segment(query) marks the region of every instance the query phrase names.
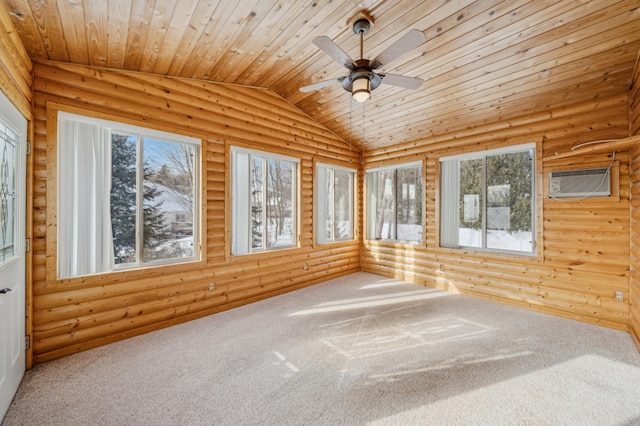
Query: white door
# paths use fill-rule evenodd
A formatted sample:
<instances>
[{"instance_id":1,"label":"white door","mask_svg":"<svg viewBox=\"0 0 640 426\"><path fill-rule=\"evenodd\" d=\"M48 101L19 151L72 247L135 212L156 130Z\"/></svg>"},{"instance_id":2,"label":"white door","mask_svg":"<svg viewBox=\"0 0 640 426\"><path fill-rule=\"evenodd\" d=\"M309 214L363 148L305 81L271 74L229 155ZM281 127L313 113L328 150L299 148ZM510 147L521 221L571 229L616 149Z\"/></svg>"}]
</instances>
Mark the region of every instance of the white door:
<instances>
[{"instance_id":1,"label":"white door","mask_svg":"<svg viewBox=\"0 0 640 426\"><path fill-rule=\"evenodd\" d=\"M27 122L0 91L0 422L4 416L20 383L25 370L25 235L26 142Z\"/></svg>"}]
</instances>

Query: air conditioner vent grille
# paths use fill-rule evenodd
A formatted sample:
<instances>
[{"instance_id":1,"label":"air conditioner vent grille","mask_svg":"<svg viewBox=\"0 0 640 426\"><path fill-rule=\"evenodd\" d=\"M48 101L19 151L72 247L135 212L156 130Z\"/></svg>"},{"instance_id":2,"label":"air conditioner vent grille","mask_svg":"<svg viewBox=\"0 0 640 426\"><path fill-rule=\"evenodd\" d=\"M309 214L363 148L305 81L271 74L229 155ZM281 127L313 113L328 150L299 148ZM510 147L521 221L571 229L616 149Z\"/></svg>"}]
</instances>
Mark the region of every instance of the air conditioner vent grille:
<instances>
[{"instance_id":1,"label":"air conditioner vent grille","mask_svg":"<svg viewBox=\"0 0 640 426\"><path fill-rule=\"evenodd\" d=\"M554 198L573 197L601 197L610 195L610 177L609 168L599 168L587 169L564 171L550 172L549 177L549 195Z\"/></svg>"}]
</instances>

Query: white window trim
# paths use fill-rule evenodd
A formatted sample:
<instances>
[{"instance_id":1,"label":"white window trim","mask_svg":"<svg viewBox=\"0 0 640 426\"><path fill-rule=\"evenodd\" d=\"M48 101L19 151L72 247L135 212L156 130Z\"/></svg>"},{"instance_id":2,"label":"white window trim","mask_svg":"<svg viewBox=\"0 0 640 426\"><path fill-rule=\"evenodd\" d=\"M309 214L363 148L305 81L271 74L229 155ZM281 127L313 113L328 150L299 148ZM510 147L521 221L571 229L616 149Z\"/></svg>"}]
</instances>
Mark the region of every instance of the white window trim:
<instances>
[{"instance_id":1,"label":"white window trim","mask_svg":"<svg viewBox=\"0 0 640 426\"><path fill-rule=\"evenodd\" d=\"M536 143L533 142L511 146L481 151L470 152L462 154L446 156L438 158L440 163L446 161L455 159L462 160L466 160L479 158L489 156L521 152L527 151L532 149L535 151L536 147Z\"/></svg>"},{"instance_id":2,"label":"white window trim","mask_svg":"<svg viewBox=\"0 0 640 426\"><path fill-rule=\"evenodd\" d=\"M536 176L537 166L537 144L534 142L511 146L442 157L439 158L440 168L441 196L440 203L440 224L439 228L440 236L440 247L455 250L459 249L483 252L533 257L537 256L537 244L535 240L538 235L537 233L536 210L538 209L537 182ZM449 170L450 173L456 171L459 175L459 167L460 161L485 158L491 156L516 153L529 151L533 150L532 161L532 194L531 198L532 202L531 221L532 227L531 231L532 243L532 251L521 251L481 247L462 246L458 245L454 246L443 246L443 238L448 238L443 236L443 224L445 221L449 223L456 222L456 235L459 227L459 215L450 214L448 219L443 218L443 209L447 207L451 208L454 203L459 209L458 202L459 204L458 195L448 202L442 195L445 185L442 181L443 170ZM456 167L443 167L443 163L449 162L456 159ZM458 193L460 188L456 188L445 191L448 193ZM486 246L486 240L482 242ZM484 228L483 234L487 232Z\"/></svg>"},{"instance_id":3,"label":"white window trim","mask_svg":"<svg viewBox=\"0 0 640 426\"><path fill-rule=\"evenodd\" d=\"M269 158L293 162L300 165L300 158L292 157L280 154L272 153L267 151L263 151L252 149L234 146L232 146L231 149L232 152L240 152L252 155L256 155L260 156L269 157Z\"/></svg>"},{"instance_id":4,"label":"white window trim","mask_svg":"<svg viewBox=\"0 0 640 426\"><path fill-rule=\"evenodd\" d=\"M366 173L398 169L402 168L423 167L423 161L420 160L416 161L405 163L391 165L372 168L365 169L365 175Z\"/></svg>"},{"instance_id":5,"label":"white window trim","mask_svg":"<svg viewBox=\"0 0 640 426\"><path fill-rule=\"evenodd\" d=\"M103 119L75 114L63 111L58 111L58 120L65 119L97 125L108 128L113 132L134 133L147 137L162 139L172 142L186 143L200 147L202 144L200 139L180 134L167 132L150 128Z\"/></svg>"},{"instance_id":6,"label":"white window trim","mask_svg":"<svg viewBox=\"0 0 640 426\"><path fill-rule=\"evenodd\" d=\"M231 196L231 256L242 256L281 250L298 248L300 236L300 206L299 202L300 196L300 159L284 155L269 152L234 146L230 146L231 159L230 164ZM296 208L292 215L295 221L292 233L292 244L287 246L268 247L266 243L262 248L253 249L251 242L251 229L248 230L248 243L246 252L238 253L236 235L240 232L235 230L239 222L236 218L236 211L238 208L238 203L235 197L235 173L235 153L249 155L249 165L253 156L265 157L265 160L271 159L291 162L296 165L295 175L293 179L293 206ZM250 209L247 209L249 217L248 221L250 221ZM248 185L251 182L249 176Z\"/></svg>"},{"instance_id":7,"label":"white window trim","mask_svg":"<svg viewBox=\"0 0 640 426\"><path fill-rule=\"evenodd\" d=\"M335 165L328 163L316 162L316 172L314 182L314 206L315 204L314 225L316 244L320 245L329 244L346 241L352 241L356 239L356 226L355 222L357 217L357 213L356 208L357 204L356 199L358 172L357 168L352 168ZM318 175L317 171L319 167L347 172L352 174L352 183L350 204L351 220L351 236L346 238L342 238L330 240L324 240L320 237L322 230L320 228L321 224L319 211L320 203L319 199L320 195L320 186L318 182Z\"/></svg>"},{"instance_id":8,"label":"white window trim","mask_svg":"<svg viewBox=\"0 0 640 426\"><path fill-rule=\"evenodd\" d=\"M425 216L424 218L425 200L425 196L424 192L425 186L425 182L423 178L424 174L424 165L423 161L419 160L410 162L366 169L364 174L365 188L365 203L366 216L364 225L365 227L364 237L370 241L378 241L370 238L370 222L373 208L371 204L370 194L368 186L368 174L381 171L396 170L404 168L408 168L419 167L421 171L421 180L422 192L421 192L423 216L421 222L421 239L419 240L384 239L378 240L382 241L398 243L420 244L424 238ZM395 219L394 223L397 225L396 209L394 206L394 215Z\"/></svg>"},{"instance_id":9,"label":"white window trim","mask_svg":"<svg viewBox=\"0 0 640 426\"><path fill-rule=\"evenodd\" d=\"M135 270L150 267L188 263L201 260L202 256L202 248L201 239L202 233L200 217L202 190L201 176L202 144L201 139L130 124L71 113L64 111L58 111L57 123L63 119L99 126L110 133L136 134L140 139L151 138L192 145L197 148L197 161L194 161L194 178L193 223L194 227L193 238L194 256L146 261L117 265L112 260L110 269L99 273L108 273L127 270ZM61 170L58 168L56 179L57 184L59 183ZM82 274L62 278L76 278L88 275ZM57 144L58 158L60 157L60 144L59 139ZM60 209L60 194L58 190L58 209ZM142 161L141 156L138 152L138 162ZM141 150L141 144L138 144L137 149ZM136 215L136 221L142 220ZM139 205L137 211L142 211ZM141 199L136 201L141 204ZM138 180L143 179L139 175ZM142 235L136 238L142 239Z\"/></svg>"}]
</instances>

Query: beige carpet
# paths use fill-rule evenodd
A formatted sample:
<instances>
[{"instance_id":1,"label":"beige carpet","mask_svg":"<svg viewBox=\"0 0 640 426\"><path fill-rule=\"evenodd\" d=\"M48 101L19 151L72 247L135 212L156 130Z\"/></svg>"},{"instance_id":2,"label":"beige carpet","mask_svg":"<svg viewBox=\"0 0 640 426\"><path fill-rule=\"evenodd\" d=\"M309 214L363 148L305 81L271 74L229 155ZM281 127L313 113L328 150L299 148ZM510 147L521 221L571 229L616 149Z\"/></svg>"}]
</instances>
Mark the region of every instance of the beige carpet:
<instances>
[{"instance_id":1,"label":"beige carpet","mask_svg":"<svg viewBox=\"0 0 640 426\"><path fill-rule=\"evenodd\" d=\"M628 334L367 274L359 273L247 306L40 365L28 372L2 425L367 425L640 425L640 355Z\"/></svg>"}]
</instances>

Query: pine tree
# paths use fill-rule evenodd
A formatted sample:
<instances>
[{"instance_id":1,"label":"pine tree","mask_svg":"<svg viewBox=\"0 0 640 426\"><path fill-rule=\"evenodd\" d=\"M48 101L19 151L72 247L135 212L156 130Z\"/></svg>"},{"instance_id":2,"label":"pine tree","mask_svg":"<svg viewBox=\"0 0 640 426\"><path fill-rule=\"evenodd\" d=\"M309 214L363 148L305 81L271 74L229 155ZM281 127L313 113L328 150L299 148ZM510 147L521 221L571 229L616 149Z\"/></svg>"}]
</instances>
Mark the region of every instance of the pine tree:
<instances>
[{"instance_id":1,"label":"pine tree","mask_svg":"<svg viewBox=\"0 0 640 426\"><path fill-rule=\"evenodd\" d=\"M112 137L112 170L111 193L111 217L115 260L115 264L135 262L136 237L136 144L134 140L128 140L128 136L114 133Z\"/></svg>"},{"instance_id":2,"label":"pine tree","mask_svg":"<svg viewBox=\"0 0 640 426\"><path fill-rule=\"evenodd\" d=\"M136 223L137 201L136 157L137 149L136 141L127 135L113 133L112 138L112 165L111 214L114 248L115 264L136 262ZM145 165L143 181L143 236L144 260L151 260L158 257L155 253L159 245L166 241L169 236L164 224L162 213L159 208L161 203L155 201L158 196L159 192L150 181L154 173L151 167Z\"/></svg>"},{"instance_id":3,"label":"pine tree","mask_svg":"<svg viewBox=\"0 0 640 426\"><path fill-rule=\"evenodd\" d=\"M520 231L530 231L532 227L532 218L531 214L532 200L531 188L532 184L531 165L532 159L529 151L516 153L488 156L485 163L482 159L461 160L460 173L460 207L460 225L472 229L481 229L482 225L483 206L490 207L504 207L509 209L509 226L506 230L512 233ZM464 195L477 194L480 199L480 208L478 216L474 221L464 222ZM482 198L489 196L482 187L483 169L486 169L487 188L505 186L505 193L493 192L487 201Z\"/></svg>"},{"instance_id":4,"label":"pine tree","mask_svg":"<svg viewBox=\"0 0 640 426\"><path fill-rule=\"evenodd\" d=\"M151 168L145 165L144 169L143 190L143 234L144 260L146 261L168 257L157 251L159 246L171 238L171 233L167 230L162 213L160 209L162 202L157 202L156 199L160 194L161 191L151 182L151 176L155 173Z\"/></svg>"}]
</instances>

